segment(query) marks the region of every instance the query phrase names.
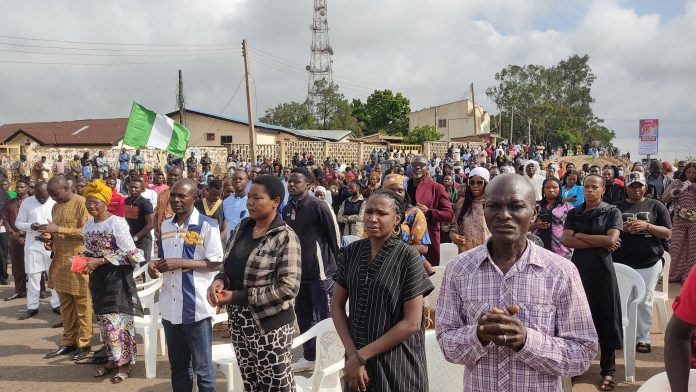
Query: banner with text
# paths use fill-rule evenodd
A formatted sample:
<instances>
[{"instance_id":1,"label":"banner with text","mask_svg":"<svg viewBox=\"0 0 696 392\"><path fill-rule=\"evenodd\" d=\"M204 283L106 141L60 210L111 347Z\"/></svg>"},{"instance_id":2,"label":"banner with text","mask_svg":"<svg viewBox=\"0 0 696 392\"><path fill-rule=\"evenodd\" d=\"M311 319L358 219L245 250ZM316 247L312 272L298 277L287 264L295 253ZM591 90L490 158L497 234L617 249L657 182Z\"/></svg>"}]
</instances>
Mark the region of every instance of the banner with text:
<instances>
[{"instance_id":1,"label":"banner with text","mask_svg":"<svg viewBox=\"0 0 696 392\"><path fill-rule=\"evenodd\" d=\"M659 119L641 119L639 122L639 155L658 155L658 141Z\"/></svg>"}]
</instances>

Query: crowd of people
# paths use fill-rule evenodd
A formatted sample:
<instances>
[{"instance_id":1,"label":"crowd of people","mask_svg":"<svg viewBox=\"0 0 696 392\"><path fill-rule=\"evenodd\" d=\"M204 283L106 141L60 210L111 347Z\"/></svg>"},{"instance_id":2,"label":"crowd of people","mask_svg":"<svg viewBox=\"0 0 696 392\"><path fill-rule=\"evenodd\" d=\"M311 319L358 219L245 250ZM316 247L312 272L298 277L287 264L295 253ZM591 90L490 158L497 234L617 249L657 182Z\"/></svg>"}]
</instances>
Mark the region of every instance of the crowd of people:
<instances>
[{"instance_id":1,"label":"crowd of people","mask_svg":"<svg viewBox=\"0 0 696 392\"><path fill-rule=\"evenodd\" d=\"M638 308L637 352L651 353L652 295L661 273L664 252L671 253L670 282L684 284L665 338L667 371L674 391L686 390L696 326L696 277L689 273L696 260L696 245L689 240L696 229L696 163L681 161L674 167L668 162L635 163L630 167L563 164L562 157L576 154L613 154L617 151L592 147L484 146L470 148L452 146L441 158L374 152L366 165L315 158L312 153L295 154L288 167L268 157L244 163L235 151L228 155L224 173L212 174L210 157L169 158L163 170L144 170L142 154L121 152L117 165L110 166L101 153L47 166L45 156L31 166L24 155L16 165L14 190L7 179L0 181L2 284L8 284L7 261L11 261L15 292L7 301L26 297L27 307L20 320L38 315L40 298L50 297L51 310L61 315L62 343L45 358L69 355L74 361L99 364L94 376L124 382L136 361L134 318L143 315L132 271L144 264L151 279L162 279L159 300L174 391L191 391L194 381L200 391L215 391L215 373L212 361L212 316L225 307L229 317L229 332L246 391L294 391L294 372L314 369L317 349L313 339L302 346L302 357L292 362L292 338L331 317L345 349L344 389L354 391L428 391L428 378L424 346L426 320L423 299L434 290L430 278L439 264L441 243L455 243L461 254L447 264L434 319L438 341L447 361L465 365L465 391L559 390L562 378L584 374L600 352L600 391L615 389L615 351L623 345L620 301L614 263L627 264L642 276L648 289ZM102 349L92 352L92 320L98 323Z\"/></svg>"}]
</instances>

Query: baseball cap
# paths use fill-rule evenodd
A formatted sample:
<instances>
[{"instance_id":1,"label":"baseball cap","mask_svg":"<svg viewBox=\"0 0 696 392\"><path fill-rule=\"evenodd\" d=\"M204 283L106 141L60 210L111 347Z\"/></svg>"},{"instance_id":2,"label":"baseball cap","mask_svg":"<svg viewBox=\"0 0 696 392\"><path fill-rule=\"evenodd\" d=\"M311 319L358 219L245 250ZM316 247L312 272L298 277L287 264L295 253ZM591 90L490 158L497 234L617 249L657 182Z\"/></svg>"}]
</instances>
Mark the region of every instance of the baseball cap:
<instances>
[{"instance_id":1,"label":"baseball cap","mask_svg":"<svg viewBox=\"0 0 696 392\"><path fill-rule=\"evenodd\" d=\"M644 174L640 172L634 171L630 173L627 175L625 183L627 187L635 183L639 183L643 185L646 185L646 180Z\"/></svg>"}]
</instances>

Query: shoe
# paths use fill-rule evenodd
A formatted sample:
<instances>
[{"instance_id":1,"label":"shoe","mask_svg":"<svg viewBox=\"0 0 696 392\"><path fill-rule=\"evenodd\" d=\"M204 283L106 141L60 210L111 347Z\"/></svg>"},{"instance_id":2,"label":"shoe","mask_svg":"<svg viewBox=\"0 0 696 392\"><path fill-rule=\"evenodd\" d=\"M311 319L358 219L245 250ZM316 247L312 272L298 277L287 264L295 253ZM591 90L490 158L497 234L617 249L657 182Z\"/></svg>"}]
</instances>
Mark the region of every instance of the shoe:
<instances>
[{"instance_id":1,"label":"shoe","mask_svg":"<svg viewBox=\"0 0 696 392\"><path fill-rule=\"evenodd\" d=\"M15 299L22 298L26 297L26 294L15 293L9 297L5 298L4 301L10 301Z\"/></svg>"},{"instance_id":2,"label":"shoe","mask_svg":"<svg viewBox=\"0 0 696 392\"><path fill-rule=\"evenodd\" d=\"M50 327L53 328L63 328L63 323L61 322L54 324Z\"/></svg>"},{"instance_id":3,"label":"shoe","mask_svg":"<svg viewBox=\"0 0 696 392\"><path fill-rule=\"evenodd\" d=\"M18 317L18 320L25 320L34 316L38 314L39 313L38 309L28 309Z\"/></svg>"},{"instance_id":4,"label":"shoe","mask_svg":"<svg viewBox=\"0 0 696 392\"><path fill-rule=\"evenodd\" d=\"M44 299L50 297L50 295L47 291L43 290L40 293L40 299Z\"/></svg>"},{"instance_id":5,"label":"shoe","mask_svg":"<svg viewBox=\"0 0 696 392\"><path fill-rule=\"evenodd\" d=\"M8 280L4 279L2 279L1 281L0 279L0 284L3 285L7 285L9 284Z\"/></svg>"},{"instance_id":6,"label":"shoe","mask_svg":"<svg viewBox=\"0 0 696 392\"><path fill-rule=\"evenodd\" d=\"M59 315L61 314L60 307L54 307L53 309L52 307L52 312Z\"/></svg>"},{"instance_id":7,"label":"shoe","mask_svg":"<svg viewBox=\"0 0 696 392\"><path fill-rule=\"evenodd\" d=\"M89 355L91 354L91 349L90 345L85 347L81 347L77 348L77 349L71 358L71 360L76 361L83 359Z\"/></svg>"},{"instance_id":8,"label":"shoe","mask_svg":"<svg viewBox=\"0 0 696 392\"><path fill-rule=\"evenodd\" d=\"M47 359L55 357L62 355L67 355L73 353L77 348L76 346L72 345L70 346L61 346L59 347L55 350L48 353L43 357Z\"/></svg>"},{"instance_id":9,"label":"shoe","mask_svg":"<svg viewBox=\"0 0 696 392\"><path fill-rule=\"evenodd\" d=\"M304 371L313 370L315 362L313 361L309 361L302 357L291 365L293 371L296 372L300 372Z\"/></svg>"}]
</instances>

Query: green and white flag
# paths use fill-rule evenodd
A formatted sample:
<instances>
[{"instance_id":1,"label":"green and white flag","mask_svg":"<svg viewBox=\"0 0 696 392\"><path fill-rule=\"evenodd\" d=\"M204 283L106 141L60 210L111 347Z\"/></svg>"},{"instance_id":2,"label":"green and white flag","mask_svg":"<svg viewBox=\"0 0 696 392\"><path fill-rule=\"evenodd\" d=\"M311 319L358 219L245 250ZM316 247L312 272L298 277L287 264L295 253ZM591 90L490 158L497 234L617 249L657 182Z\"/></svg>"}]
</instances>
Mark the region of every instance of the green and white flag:
<instances>
[{"instance_id":1,"label":"green and white flag","mask_svg":"<svg viewBox=\"0 0 696 392\"><path fill-rule=\"evenodd\" d=\"M187 149L190 133L184 126L164 115L156 113L133 101L132 108L123 141L123 144L133 147L151 147L164 150L179 158L184 157Z\"/></svg>"}]
</instances>

